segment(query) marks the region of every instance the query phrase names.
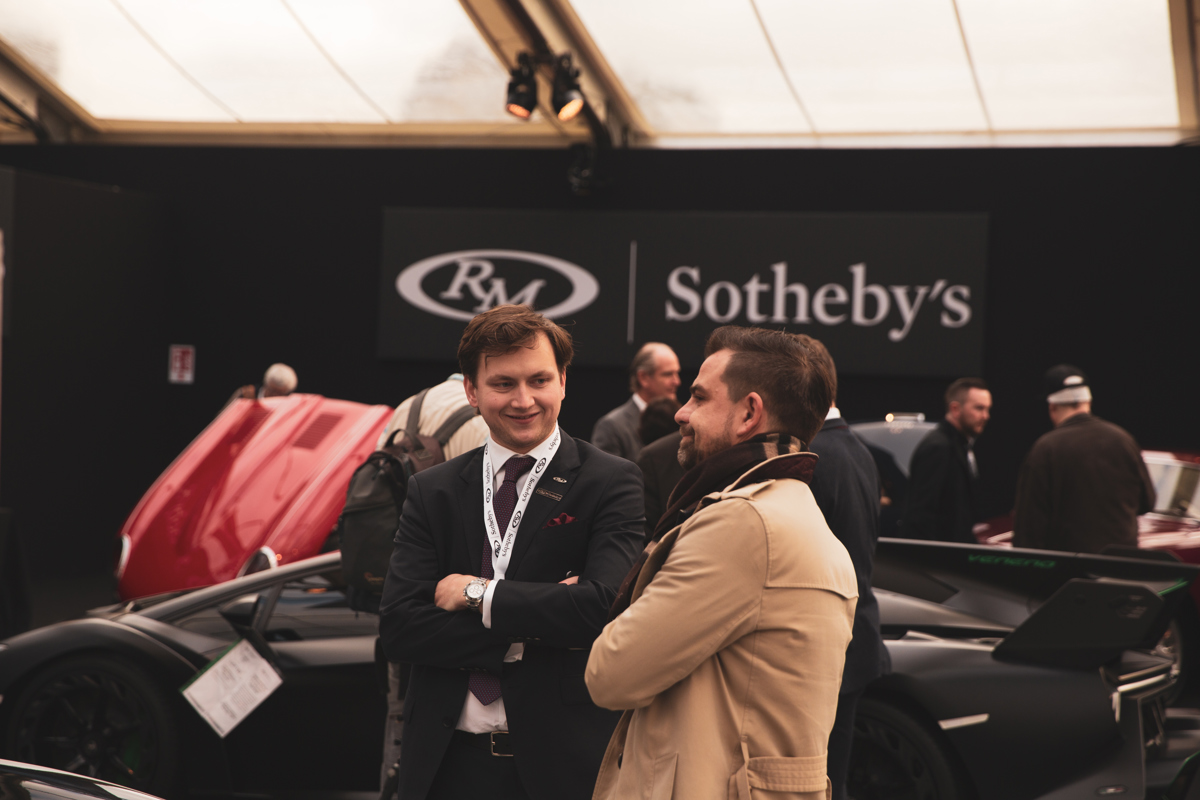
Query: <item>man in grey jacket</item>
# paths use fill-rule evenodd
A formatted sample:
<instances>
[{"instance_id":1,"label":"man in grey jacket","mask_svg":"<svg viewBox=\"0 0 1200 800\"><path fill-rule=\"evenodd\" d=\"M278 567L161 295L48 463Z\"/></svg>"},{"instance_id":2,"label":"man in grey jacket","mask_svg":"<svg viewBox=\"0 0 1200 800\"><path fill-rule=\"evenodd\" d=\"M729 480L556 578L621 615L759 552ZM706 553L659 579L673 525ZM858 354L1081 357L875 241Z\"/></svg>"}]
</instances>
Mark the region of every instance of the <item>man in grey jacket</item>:
<instances>
[{"instance_id":1,"label":"man in grey jacket","mask_svg":"<svg viewBox=\"0 0 1200 800\"><path fill-rule=\"evenodd\" d=\"M680 382L680 366L677 356L669 346L658 342L648 342L641 347L630 365L630 389L633 393L628 401L609 412L596 423L592 432L591 445L629 460L635 460L643 447L639 432L640 415L650 401L663 397L674 397Z\"/></svg>"}]
</instances>

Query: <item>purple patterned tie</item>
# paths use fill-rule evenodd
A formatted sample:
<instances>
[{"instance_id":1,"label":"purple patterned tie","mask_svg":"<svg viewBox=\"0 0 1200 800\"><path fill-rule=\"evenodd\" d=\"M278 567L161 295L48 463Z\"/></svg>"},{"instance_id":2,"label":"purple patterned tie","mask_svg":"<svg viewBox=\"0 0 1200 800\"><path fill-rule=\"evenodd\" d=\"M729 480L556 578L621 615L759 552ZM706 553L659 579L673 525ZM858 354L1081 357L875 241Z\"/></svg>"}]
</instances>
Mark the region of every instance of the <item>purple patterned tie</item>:
<instances>
[{"instance_id":1,"label":"purple patterned tie","mask_svg":"<svg viewBox=\"0 0 1200 800\"><path fill-rule=\"evenodd\" d=\"M500 531L505 532L510 521L515 507L518 493L516 481L533 467L535 459L529 456L512 456L504 465L504 477L496 493L494 506ZM468 687L482 705L489 705L501 697L501 689L500 678L485 672L472 672L469 677ZM490 580L495 576L492 561L492 548L490 540L485 540L481 564L480 577Z\"/></svg>"}]
</instances>

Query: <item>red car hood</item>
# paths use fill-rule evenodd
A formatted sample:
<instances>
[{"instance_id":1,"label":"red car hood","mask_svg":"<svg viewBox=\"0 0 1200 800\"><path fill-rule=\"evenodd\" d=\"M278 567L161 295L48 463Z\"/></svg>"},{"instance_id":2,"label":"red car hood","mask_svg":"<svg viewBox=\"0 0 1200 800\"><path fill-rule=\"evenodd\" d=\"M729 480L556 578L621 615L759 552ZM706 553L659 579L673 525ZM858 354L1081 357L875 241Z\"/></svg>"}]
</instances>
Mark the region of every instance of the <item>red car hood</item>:
<instances>
[{"instance_id":1,"label":"red car hood","mask_svg":"<svg viewBox=\"0 0 1200 800\"><path fill-rule=\"evenodd\" d=\"M338 518L351 472L375 449L375 442L392 412L388 406L372 406L302 393L286 397L234 401L200 434L151 487L127 520L121 532L125 548L119 573L119 592L126 598L213 584L236 577L249 558L264 546L274 552L277 565L317 554Z\"/></svg>"}]
</instances>

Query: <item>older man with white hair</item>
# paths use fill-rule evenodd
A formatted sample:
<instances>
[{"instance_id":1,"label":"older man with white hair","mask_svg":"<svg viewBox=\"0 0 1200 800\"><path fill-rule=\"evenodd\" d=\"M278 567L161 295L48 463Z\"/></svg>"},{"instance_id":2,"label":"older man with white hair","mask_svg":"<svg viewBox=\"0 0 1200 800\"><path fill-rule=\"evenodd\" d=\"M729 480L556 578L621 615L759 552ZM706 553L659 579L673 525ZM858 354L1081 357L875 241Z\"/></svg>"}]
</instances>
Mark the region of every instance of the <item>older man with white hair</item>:
<instances>
[{"instance_id":1,"label":"older man with white hair","mask_svg":"<svg viewBox=\"0 0 1200 800\"><path fill-rule=\"evenodd\" d=\"M657 342L648 342L639 349L630 366L630 389L633 393L630 399L601 418L595 425L592 433L591 444L600 449L630 460L637 459L643 445L639 432L640 416L650 401L666 397L675 398L680 381L680 363L675 353L668 345Z\"/></svg>"}]
</instances>

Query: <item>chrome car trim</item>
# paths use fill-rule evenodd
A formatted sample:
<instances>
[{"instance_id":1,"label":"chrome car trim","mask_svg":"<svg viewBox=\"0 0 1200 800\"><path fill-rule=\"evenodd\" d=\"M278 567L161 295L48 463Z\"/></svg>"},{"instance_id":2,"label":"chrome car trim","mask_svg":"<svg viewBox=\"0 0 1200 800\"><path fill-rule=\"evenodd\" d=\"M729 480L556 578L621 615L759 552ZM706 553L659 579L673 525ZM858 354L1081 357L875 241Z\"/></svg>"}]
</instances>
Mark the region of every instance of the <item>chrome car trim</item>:
<instances>
[{"instance_id":1,"label":"chrome car trim","mask_svg":"<svg viewBox=\"0 0 1200 800\"><path fill-rule=\"evenodd\" d=\"M942 730L948 730L981 724L987 722L989 718L989 713L980 714L942 720L937 723Z\"/></svg>"},{"instance_id":2,"label":"chrome car trim","mask_svg":"<svg viewBox=\"0 0 1200 800\"><path fill-rule=\"evenodd\" d=\"M1168 680L1170 673L1165 673L1154 677L1131 683L1122 685L1117 688L1117 693L1122 694L1130 692Z\"/></svg>"}]
</instances>

